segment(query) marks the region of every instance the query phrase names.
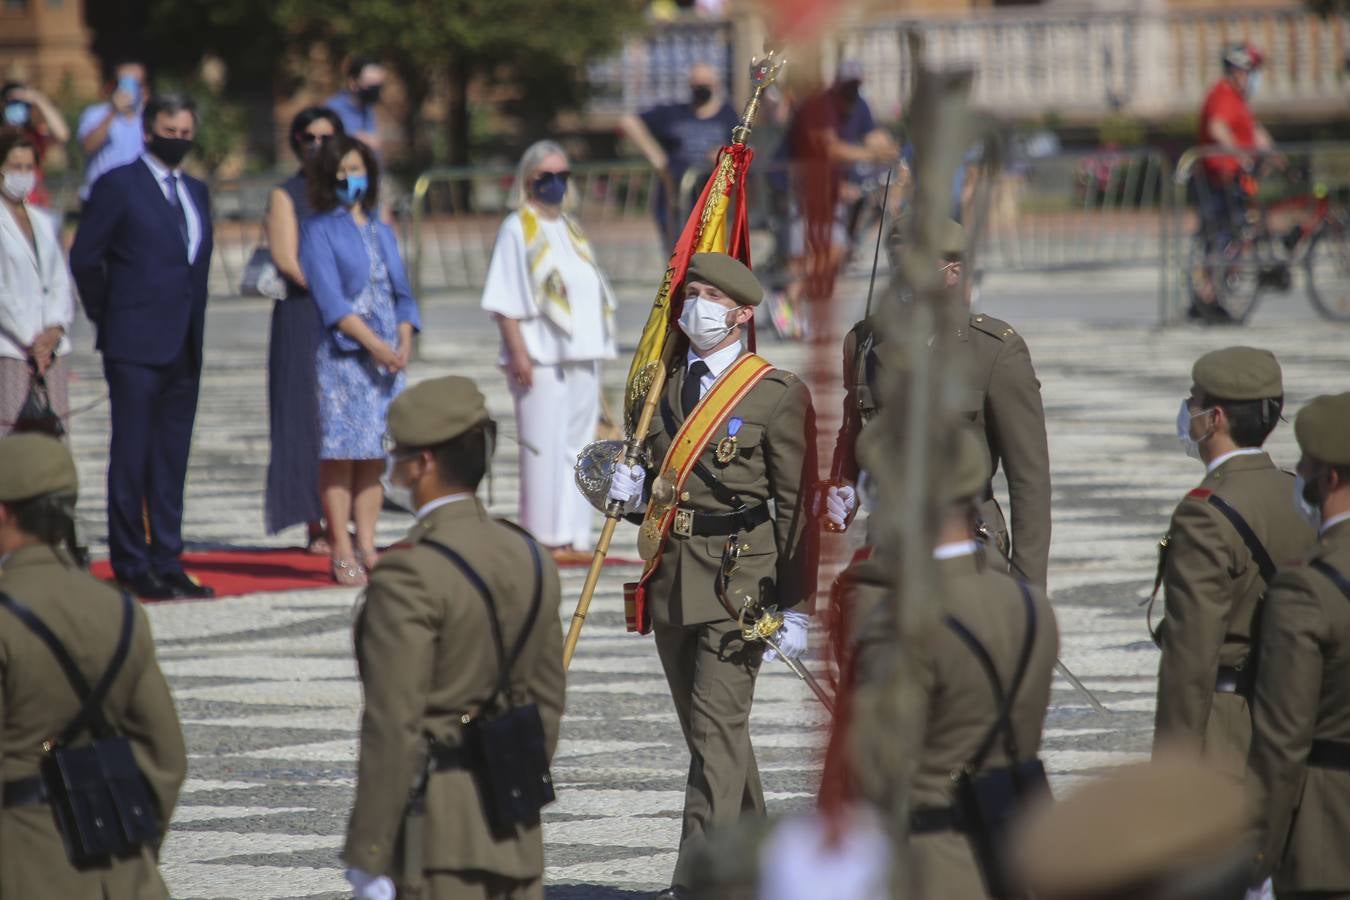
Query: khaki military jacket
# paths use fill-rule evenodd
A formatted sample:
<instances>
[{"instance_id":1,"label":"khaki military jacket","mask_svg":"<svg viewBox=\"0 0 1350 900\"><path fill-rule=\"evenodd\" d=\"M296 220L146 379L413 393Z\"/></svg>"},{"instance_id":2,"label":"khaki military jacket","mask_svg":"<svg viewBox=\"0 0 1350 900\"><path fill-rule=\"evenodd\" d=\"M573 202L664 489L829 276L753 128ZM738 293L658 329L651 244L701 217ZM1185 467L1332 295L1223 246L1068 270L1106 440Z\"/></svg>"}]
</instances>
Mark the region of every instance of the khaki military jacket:
<instances>
[{"instance_id":1,"label":"khaki military jacket","mask_svg":"<svg viewBox=\"0 0 1350 900\"><path fill-rule=\"evenodd\" d=\"M990 487L980 513L994 540L1010 552L1013 565L1030 582L1044 588L1047 582L1051 526L1050 503L1051 493L1047 435L1040 387L1025 340L1006 322L984 314L974 314L957 333L957 351L967 357L967 371L972 373L973 391L968 395L963 415L986 435L994 474L1002 464L1009 489L1011 534ZM875 401L866 385L859 385L859 368L854 359L870 328L866 319L851 330L844 340L844 382L846 389L843 421L837 437L832 472L856 482L858 471L854 448L861 426L860 405Z\"/></svg>"},{"instance_id":2,"label":"khaki military jacket","mask_svg":"<svg viewBox=\"0 0 1350 900\"><path fill-rule=\"evenodd\" d=\"M523 534L491 518L476 499L463 499L435 509L414 525L406 539L384 554L372 572L355 628L355 647L364 694L356 795L342 858L351 867L400 879L402 858L399 836L409 793L424 757L424 734L452 747L462 743L461 716L483 705L495 689L499 669L487 605L456 565L422 542L432 539L460 553L488 585L498 612L508 655L525 625L535 588L533 563ZM517 879L537 879L544 870L540 827L518 827L513 835L498 840L485 821L476 783L467 769L433 772L427 788L423 861L426 870L477 870ZM541 550L543 587L540 611L510 678L515 701L536 703L542 716L550 758L556 746L564 699L559 577L550 556Z\"/></svg>"},{"instance_id":3,"label":"khaki military jacket","mask_svg":"<svg viewBox=\"0 0 1350 900\"><path fill-rule=\"evenodd\" d=\"M1304 565L1281 569L1267 595L1260 637L1261 660L1255 692L1249 785L1257 799L1257 823L1263 835L1259 872L1262 877L1274 874L1276 892L1325 892L1339 897L1350 891L1350 771L1307 765L1312 741L1336 741L1350 746L1350 600L1317 569ZM1350 521L1340 521L1324 532L1309 558L1325 563L1350 579Z\"/></svg>"},{"instance_id":4,"label":"khaki military jacket","mask_svg":"<svg viewBox=\"0 0 1350 900\"><path fill-rule=\"evenodd\" d=\"M920 700L927 712L912 733L891 738L907 775L913 808L950 806L953 776L971 760L999 713L990 681L969 647L947 626L938 621L917 660ZM974 634L992 657L1005 690L1011 685L1026 634L1026 616L1020 588L984 550L936 562L941 614L953 616ZM853 565L845 575L857 579L851 594L855 609L865 617L859 629L857 668L860 695L870 689L884 688L897 658L892 607L883 601L890 595L888 575L876 560ZM1030 662L1010 715L1020 758L1029 759L1039 751L1058 647L1058 632L1054 612L1043 591L1031 586L1036 613L1036 630ZM915 896L959 899L987 897L966 836L952 831L913 836L910 843L917 882ZM864 742L855 743L851 756L863 795L875 799L884 788L872 774L889 768L871 754ZM1000 738L985 759L981 770L1005 766L1011 763ZM869 705L863 699L857 715L865 715Z\"/></svg>"},{"instance_id":5,"label":"khaki military jacket","mask_svg":"<svg viewBox=\"0 0 1350 900\"><path fill-rule=\"evenodd\" d=\"M1265 452L1232 457L1210 473L1178 504L1169 527L1163 573L1166 612L1160 640L1162 652L1155 722L1155 746L1178 741L1204 753L1206 760L1237 779L1243 777L1251 734L1250 712L1246 698L1238 693L1215 693L1219 665L1247 670L1260 597L1267 588L1249 550L1230 521L1208 499L1213 493L1241 514L1278 567L1301 558L1315 535L1292 503L1293 477L1277 468Z\"/></svg>"},{"instance_id":6,"label":"khaki military jacket","mask_svg":"<svg viewBox=\"0 0 1350 900\"><path fill-rule=\"evenodd\" d=\"M158 848L144 847L138 856L113 861L108 868L79 872L70 865L49 804L0 809L0 897L78 900L156 900L169 897L157 867ZM14 551L0 567L0 589L28 607L56 634L91 685L104 673L115 652L123 616L120 594L71 564L65 555L43 544ZM8 610L0 609L0 780L7 782L38 775L43 741L60 732L76 717L81 704L51 650ZM109 724L130 740L137 762L157 800L160 822L169 823L187 769L184 739L166 681L158 667L148 618L137 604L129 653L102 706ZM89 741L87 733L75 740Z\"/></svg>"},{"instance_id":7,"label":"khaki military jacket","mask_svg":"<svg viewBox=\"0 0 1350 900\"><path fill-rule=\"evenodd\" d=\"M700 456L701 463L722 486L749 508L770 501L771 518L740 536L741 551L739 568L728 587L728 596L739 597L747 593L782 609L808 608L815 592L817 528L808 508L817 477L814 413L808 388L793 373L776 369L761 379L737 405L731 415L743 421L736 434L736 455L726 463L716 460L716 446L728 435L729 419L720 426ZM656 625L693 625L730 618L713 591L727 536L681 536L671 531L658 567L648 582L649 609ZM655 414L646 446L649 454L649 486L684 418L680 399L686 365L683 360L671 370L664 395L664 411ZM719 496L694 472L687 479L679 506L707 513L728 513L737 508Z\"/></svg>"}]
</instances>

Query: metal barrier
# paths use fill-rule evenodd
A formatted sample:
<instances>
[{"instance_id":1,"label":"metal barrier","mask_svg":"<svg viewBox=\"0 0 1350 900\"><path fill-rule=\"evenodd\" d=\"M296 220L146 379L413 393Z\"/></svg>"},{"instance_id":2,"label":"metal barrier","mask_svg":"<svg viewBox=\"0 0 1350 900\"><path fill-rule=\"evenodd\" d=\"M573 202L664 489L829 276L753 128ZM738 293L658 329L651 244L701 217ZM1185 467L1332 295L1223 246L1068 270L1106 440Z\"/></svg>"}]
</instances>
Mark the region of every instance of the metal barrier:
<instances>
[{"instance_id":1,"label":"metal barrier","mask_svg":"<svg viewBox=\"0 0 1350 900\"><path fill-rule=\"evenodd\" d=\"M410 276L417 293L481 288L501 221L521 203L515 184L516 169L504 167L460 167L429 170L416 180L412 194L410 247L404 252L410 259ZM604 271L616 284L631 281L652 282L658 278L666 260L651 209L660 178L646 163L574 163L567 209L585 229Z\"/></svg>"},{"instance_id":2,"label":"metal barrier","mask_svg":"<svg viewBox=\"0 0 1350 900\"><path fill-rule=\"evenodd\" d=\"M1191 148L1178 159L1162 223L1164 253L1159 308L1161 325L1181 320L1195 292L1218 300L1232 317L1243 321L1265 295L1290 290L1299 276L1314 308L1327 319L1350 320L1350 142L1281 145L1273 155L1239 154L1213 146Z\"/></svg>"}]
</instances>

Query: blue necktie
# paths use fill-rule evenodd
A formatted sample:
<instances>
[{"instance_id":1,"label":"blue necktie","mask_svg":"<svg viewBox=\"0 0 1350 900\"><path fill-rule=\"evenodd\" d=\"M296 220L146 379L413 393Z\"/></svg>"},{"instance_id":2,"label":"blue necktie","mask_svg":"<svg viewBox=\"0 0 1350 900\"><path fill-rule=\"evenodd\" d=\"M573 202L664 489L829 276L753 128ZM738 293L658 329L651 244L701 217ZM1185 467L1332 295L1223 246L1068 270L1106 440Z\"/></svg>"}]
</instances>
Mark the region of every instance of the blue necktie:
<instances>
[{"instance_id":1,"label":"blue necktie","mask_svg":"<svg viewBox=\"0 0 1350 900\"><path fill-rule=\"evenodd\" d=\"M186 249L190 252L190 240L188 223L185 211L180 201L177 189L177 177L171 172L165 180L168 187L168 199L176 214L178 228Z\"/></svg>"}]
</instances>

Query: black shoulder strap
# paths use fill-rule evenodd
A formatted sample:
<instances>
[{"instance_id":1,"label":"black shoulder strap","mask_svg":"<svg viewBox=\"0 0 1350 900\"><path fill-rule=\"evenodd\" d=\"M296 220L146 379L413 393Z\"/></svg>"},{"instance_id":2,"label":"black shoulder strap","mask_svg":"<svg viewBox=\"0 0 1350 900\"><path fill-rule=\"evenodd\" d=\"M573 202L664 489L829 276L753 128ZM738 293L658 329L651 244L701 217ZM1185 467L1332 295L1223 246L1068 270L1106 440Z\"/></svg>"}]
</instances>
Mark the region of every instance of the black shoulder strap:
<instances>
[{"instance_id":1,"label":"black shoulder strap","mask_svg":"<svg viewBox=\"0 0 1350 900\"><path fill-rule=\"evenodd\" d=\"M1005 694L995 666L987 650L964 624L950 615L944 617L944 623L971 649L990 680L999 710L998 716L967 765L973 770L980 767L1001 732L1004 736L1011 763L1017 761L1018 751L1011 722L1011 711L1028 669L1036 634L1036 616L1033 598L1027 584L1019 580L1018 585L1023 598L1027 627L1016 668L1009 691Z\"/></svg>"},{"instance_id":2,"label":"black shoulder strap","mask_svg":"<svg viewBox=\"0 0 1350 900\"><path fill-rule=\"evenodd\" d=\"M733 508L740 508L744 506L743 500L716 477L701 461L696 459L691 471L703 482L718 501ZM673 438L678 432L678 427L675 423L673 413L669 404L668 398L663 395L660 403L660 407L663 423L669 435Z\"/></svg>"},{"instance_id":3,"label":"black shoulder strap","mask_svg":"<svg viewBox=\"0 0 1350 900\"><path fill-rule=\"evenodd\" d=\"M1227 518L1233 526L1248 549L1257 565L1263 579L1268 587L1276 573L1276 567L1259 539L1239 512L1216 494L1211 493L1206 501Z\"/></svg>"},{"instance_id":4,"label":"black shoulder strap","mask_svg":"<svg viewBox=\"0 0 1350 900\"><path fill-rule=\"evenodd\" d=\"M1343 575L1333 567L1321 559L1314 559L1309 563L1310 567L1315 569L1326 577L1350 600L1350 579Z\"/></svg>"},{"instance_id":5,"label":"black shoulder strap","mask_svg":"<svg viewBox=\"0 0 1350 900\"><path fill-rule=\"evenodd\" d=\"M29 607L7 594L0 592L0 604L6 608L47 645L63 671L81 703L79 712L63 731L59 739L59 744L66 744L86 728L90 728L99 733L107 733L111 730L102 710L102 703L125 662L129 649L134 622L134 602L128 593L122 593L122 623L118 641L112 658L96 685L92 689L58 637Z\"/></svg>"},{"instance_id":6,"label":"black shoulder strap","mask_svg":"<svg viewBox=\"0 0 1350 900\"><path fill-rule=\"evenodd\" d=\"M510 674L524 647L538 614L542 598L542 564L537 545L532 538L522 532L532 556L535 586L530 611L509 657L507 657L501 624L492 595L485 581L463 556L446 545L430 540L422 540L422 544L439 552L455 565L478 592L487 606L499 667L498 681L493 693L488 699L489 703L500 695L509 698Z\"/></svg>"}]
</instances>

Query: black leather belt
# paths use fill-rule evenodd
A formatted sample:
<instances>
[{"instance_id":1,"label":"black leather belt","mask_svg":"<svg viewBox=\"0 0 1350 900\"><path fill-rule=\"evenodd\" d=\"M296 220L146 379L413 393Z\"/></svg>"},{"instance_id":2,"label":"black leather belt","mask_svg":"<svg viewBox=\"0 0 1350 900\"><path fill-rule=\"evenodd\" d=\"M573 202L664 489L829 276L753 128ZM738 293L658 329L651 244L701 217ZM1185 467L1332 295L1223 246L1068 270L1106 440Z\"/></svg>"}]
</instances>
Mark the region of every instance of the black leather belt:
<instances>
[{"instance_id":1,"label":"black leather belt","mask_svg":"<svg viewBox=\"0 0 1350 900\"><path fill-rule=\"evenodd\" d=\"M49 799L45 783L40 777L33 777L5 782L3 786L3 808L43 804L47 803Z\"/></svg>"},{"instance_id":2,"label":"black leather belt","mask_svg":"<svg viewBox=\"0 0 1350 900\"><path fill-rule=\"evenodd\" d=\"M470 768L469 758L465 748L459 746L453 747L434 742L430 747L430 757L435 771L466 769Z\"/></svg>"},{"instance_id":3,"label":"black leather belt","mask_svg":"<svg viewBox=\"0 0 1350 900\"><path fill-rule=\"evenodd\" d=\"M705 513L677 506L671 529L672 533L686 537L695 536L725 536L739 532L749 531L770 520L768 503L762 503L754 507L746 508L730 513Z\"/></svg>"},{"instance_id":4,"label":"black leather belt","mask_svg":"<svg viewBox=\"0 0 1350 900\"><path fill-rule=\"evenodd\" d=\"M923 807L917 808L911 813L910 834L917 835L935 833L946 831L961 831L961 826L958 816L954 807Z\"/></svg>"},{"instance_id":5,"label":"black leather belt","mask_svg":"<svg viewBox=\"0 0 1350 900\"><path fill-rule=\"evenodd\" d=\"M1216 693L1236 694L1246 697L1250 696L1252 687L1250 674L1246 669L1228 666L1218 666L1215 688Z\"/></svg>"},{"instance_id":6,"label":"black leather belt","mask_svg":"<svg viewBox=\"0 0 1350 900\"><path fill-rule=\"evenodd\" d=\"M1350 743L1330 740L1314 740L1311 745L1307 763L1312 767L1335 769L1350 772Z\"/></svg>"}]
</instances>

